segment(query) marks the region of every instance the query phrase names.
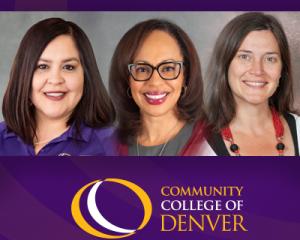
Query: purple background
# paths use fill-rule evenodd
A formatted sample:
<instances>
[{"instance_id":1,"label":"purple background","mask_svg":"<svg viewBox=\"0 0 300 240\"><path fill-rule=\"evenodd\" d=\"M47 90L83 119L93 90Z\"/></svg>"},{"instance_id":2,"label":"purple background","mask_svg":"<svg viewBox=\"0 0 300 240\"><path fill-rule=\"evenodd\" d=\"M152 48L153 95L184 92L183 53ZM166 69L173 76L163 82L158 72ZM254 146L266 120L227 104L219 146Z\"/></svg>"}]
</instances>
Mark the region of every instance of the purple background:
<instances>
[{"instance_id":1,"label":"purple background","mask_svg":"<svg viewBox=\"0 0 300 240\"><path fill-rule=\"evenodd\" d=\"M70 211L70 207L73 196L82 186L94 180L112 177L125 179L134 182L144 189L150 196L153 206L153 214L148 224L144 229L128 239L201 239L206 240L231 239L265 239L280 240L285 239L294 240L299 239L300 219L300 172L300 158L279 158L257 157L225 158L201 157L127 158L96 158L92 157L84 158L25 158L2 158L0 162L0 239L18 240L28 239L32 240L45 239L98 239L90 236L77 227L72 218ZM243 193L244 207L242 211L248 232L227 233L206 231L207 232L160 232L160 216L163 212L160 208L160 203L163 198L160 194L160 189L162 185L205 186L244 185ZM133 194L117 185L107 183L99 193L104 207L102 213L115 223L123 227L134 227L139 223L143 213L140 205Z\"/></svg>"},{"instance_id":2,"label":"purple background","mask_svg":"<svg viewBox=\"0 0 300 240\"><path fill-rule=\"evenodd\" d=\"M235 11L255 10L264 11L272 10L283 11L292 11L299 10L300 6L299 2L294 0L276 1L267 1L253 0L249 1L233 0L154 0L149 1L133 0L84 0L86 1L78 0L53 0L49 1L33 0L0 0L0 10L23 10L27 11L32 10L44 10L48 11L53 10L88 10L93 11L100 10L105 11L109 10L118 11L131 10L139 11L143 10L148 11L156 11L160 10L175 11L188 11L211 10L215 11L219 10L222 11L226 10Z\"/></svg>"}]
</instances>

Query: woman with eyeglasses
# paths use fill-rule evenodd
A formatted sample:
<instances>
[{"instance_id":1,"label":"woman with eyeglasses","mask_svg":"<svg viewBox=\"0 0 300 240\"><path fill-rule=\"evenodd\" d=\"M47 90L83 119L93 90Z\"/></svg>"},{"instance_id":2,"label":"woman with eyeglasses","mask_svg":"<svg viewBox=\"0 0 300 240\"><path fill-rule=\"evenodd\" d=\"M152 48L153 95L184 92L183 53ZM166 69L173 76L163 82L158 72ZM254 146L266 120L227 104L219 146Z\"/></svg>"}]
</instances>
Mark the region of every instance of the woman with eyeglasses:
<instances>
[{"instance_id":1,"label":"woman with eyeglasses","mask_svg":"<svg viewBox=\"0 0 300 240\"><path fill-rule=\"evenodd\" d=\"M209 84L208 92L210 93L207 103L208 124L211 131L208 141L217 155L230 155L234 156L247 155L274 155L299 155L300 125L300 118L293 113L293 90L290 54L287 38L282 27L276 18L270 15L261 13L246 13L236 17L228 23L218 37L209 67L207 80Z\"/></svg>"},{"instance_id":2,"label":"woman with eyeglasses","mask_svg":"<svg viewBox=\"0 0 300 240\"><path fill-rule=\"evenodd\" d=\"M175 24L165 20L152 19L137 24L124 35L118 44L112 59L111 65L109 86L111 95L116 108L118 122L117 135L120 142L120 151L122 155L143 156L194 155L194 149L205 148L203 125L204 114L202 100L202 81L200 63L194 46L187 34ZM200 152L206 155L210 154L204 151Z\"/></svg>"},{"instance_id":3,"label":"woman with eyeglasses","mask_svg":"<svg viewBox=\"0 0 300 240\"><path fill-rule=\"evenodd\" d=\"M113 151L115 143L109 140L113 130L110 126L114 122L115 114L113 106L100 76L91 45L85 33L74 23L58 18L50 18L41 21L32 26L23 37L13 64L7 89L4 96L2 108L5 121L0 124L0 155L47 156L112 155L117 154Z\"/></svg>"}]
</instances>

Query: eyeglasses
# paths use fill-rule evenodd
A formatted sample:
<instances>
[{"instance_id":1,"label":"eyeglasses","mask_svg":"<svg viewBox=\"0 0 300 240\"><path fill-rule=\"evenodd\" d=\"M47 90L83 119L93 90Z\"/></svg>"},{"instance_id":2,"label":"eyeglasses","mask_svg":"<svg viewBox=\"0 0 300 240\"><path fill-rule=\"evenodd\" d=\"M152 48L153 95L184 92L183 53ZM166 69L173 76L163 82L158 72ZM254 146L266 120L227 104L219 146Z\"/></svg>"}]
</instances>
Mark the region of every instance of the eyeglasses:
<instances>
[{"instance_id":1,"label":"eyeglasses","mask_svg":"<svg viewBox=\"0 0 300 240\"><path fill-rule=\"evenodd\" d=\"M130 74L135 81L148 81L152 76L155 69L158 73L161 78L165 80L172 80L176 79L179 75L183 66L183 61L166 61L168 62L164 62L160 63L156 66L146 63L142 63L130 64L128 65L128 69Z\"/></svg>"}]
</instances>

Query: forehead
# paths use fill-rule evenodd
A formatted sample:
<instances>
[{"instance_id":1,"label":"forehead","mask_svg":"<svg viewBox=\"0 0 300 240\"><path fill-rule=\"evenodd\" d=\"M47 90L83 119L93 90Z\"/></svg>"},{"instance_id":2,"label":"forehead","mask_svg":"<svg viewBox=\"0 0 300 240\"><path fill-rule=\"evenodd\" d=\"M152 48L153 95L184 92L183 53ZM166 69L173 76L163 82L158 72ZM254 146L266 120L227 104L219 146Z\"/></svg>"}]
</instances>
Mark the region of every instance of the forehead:
<instances>
[{"instance_id":1,"label":"forehead","mask_svg":"<svg viewBox=\"0 0 300 240\"><path fill-rule=\"evenodd\" d=\"M161 61L172 59L175 60L182 60L182 56L181 51L176 39L168 33L160 30L155 30L152 32L146 37L137 50L134 59L135 61L142 60L147 61L153 63L158 63Z\"/></svg>"},{"instance_id":2,"label":"forehead","mask_svg":"<svg viewBox=\"0 0 300 240\"><path fill-rule=\"evenodd\" d=\"M62 35L58 36L48 43L41 55L41 58L48 57L55 58L70 57L74 57L78 58L79 54L77 48L73 39L70 35Z\"/></svg>"},{"instance_id":3,"label":"forehead","mask_svg":"<svg viewBox=\"0 0 300 240\"><path fill-rule=\"evenodd\" d=\"M239 48L239 50L255 51L274 52L280 52L278 42L273 33L269 30L260 30L256 31L251 31L244 39L241 44Z\"/></svg>"}]
</instances>

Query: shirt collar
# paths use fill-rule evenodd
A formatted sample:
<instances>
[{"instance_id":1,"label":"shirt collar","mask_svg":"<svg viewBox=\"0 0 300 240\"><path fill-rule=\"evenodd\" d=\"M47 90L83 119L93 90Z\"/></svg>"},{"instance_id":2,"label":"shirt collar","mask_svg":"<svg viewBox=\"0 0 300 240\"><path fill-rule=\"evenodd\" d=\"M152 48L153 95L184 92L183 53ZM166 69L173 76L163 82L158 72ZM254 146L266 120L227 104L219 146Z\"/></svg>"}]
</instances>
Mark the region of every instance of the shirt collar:
<instances>
[{"instance_id":1,"label":"shirt collar","mask_svg":"<svg viewBox=\"0 0 300 240\"><path fill-rule=\"evenodd\" d=\"M89 142L91 138L92 134L92 128L91 128L84 124L85 123L80 124L80 134L78 133L76 133L76 127L74 123L72 123L70 127L62 134L58 137L52 140L51 142L57 142L64 141L68 139L73 139L79 141ZM14 131L9 131L7 127L6 127L4 132L3 134L3 138L6 139L15 137L18 138L20 137L13 132Z\"/></svg>"},{"instance_id":2,"label":"shirt collar","mask_svg":"<svg viewBox=\"0 0 300 240\"><path fill-rule=\"evenodd\" d=\"M66 138L68 138L80 141L89 142L91 138L93 129L89 127L83 123L81 123L79 129L80 127L80 133L78 133L76 127L74 123L72 123L70 127L65 133L61 135L62 138L64 134L66 134Z\"/></svg>"}]
</instances>

